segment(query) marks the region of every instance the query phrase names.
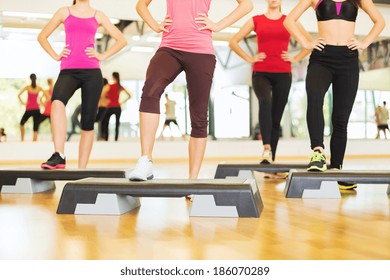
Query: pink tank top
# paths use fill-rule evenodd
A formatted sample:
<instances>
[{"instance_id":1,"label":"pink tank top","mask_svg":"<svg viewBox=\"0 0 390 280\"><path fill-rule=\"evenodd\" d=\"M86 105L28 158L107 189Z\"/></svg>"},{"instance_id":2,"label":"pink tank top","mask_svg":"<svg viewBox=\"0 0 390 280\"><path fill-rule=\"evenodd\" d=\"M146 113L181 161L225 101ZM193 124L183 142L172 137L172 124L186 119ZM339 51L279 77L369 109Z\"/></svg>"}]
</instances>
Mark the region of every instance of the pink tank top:
<instances>
[{"instance_id":1,"label":"pink tank top","mask_svg":"<svg viewBox=\"0 0 390 280\"><path fill-rule=\"evenodd\" d=\"M37 93L28 92L28 97L27 101L26 108L27 111L34 110L38 110L40 109L38 103L37 99L38 99L39 94Z\"/></svg>"},{"instance_id":2,"label":"pink tank top","mask_svg":"<svg viewBox=\"0 0 390 280\"><path fill-rule=\"evenodd\" d=\"M212 42L212 30L205 30L199 31L198 29L204 25L195 23L195 17L198 17L198 13L203 13L207 15L210 7L211 0L167 0L167 13L172 21L172 25L166 27L170 32L163 32L161 47L165 47L195 53L214 54L214 50Z\"/></svg>"},{"instance_id":3,"label":"pink tank top","mask_svg":"<svg viewBox=\"0 0 390 280\"><path fill-rule=\"evenodd\" d=\"M96 11L94 17L88 18L80 18L72 15L68 7L69 12L69 16L65 19L64 24L65 31L66 37L66 43L71 51L70 55L66 58L62 58L61 63L61 69L93 69L100 68L99 60L95 58L89 58L85 52L87 47L95 48L95 37L97 29L99 25L95 17Z\"/></svg>"}]
</instances>

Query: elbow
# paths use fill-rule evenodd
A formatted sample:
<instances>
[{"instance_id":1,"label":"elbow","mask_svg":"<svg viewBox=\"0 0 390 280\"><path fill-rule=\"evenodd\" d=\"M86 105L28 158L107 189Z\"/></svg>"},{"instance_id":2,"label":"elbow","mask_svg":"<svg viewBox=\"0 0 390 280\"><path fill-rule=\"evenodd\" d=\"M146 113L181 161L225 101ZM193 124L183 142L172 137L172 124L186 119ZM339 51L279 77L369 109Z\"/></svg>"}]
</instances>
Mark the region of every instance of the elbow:
<instances>
[{"instance_id":1,"label":"elbow","mask_svg":"<svg viewBox=\"0 0 390 280\"><path fill-rule=\"evenodd\" d=\"M245 12L248 13L252 11L253 9L253 4L251 0L247 0L244 7Z\"/></svg>"},{"instance_id":2,"label":"elbow","mask_svg":"<svg viewBox=\"0 0 390 280\"><path fill-rule=\"evenodd\" d=\"M237 41L233 38L232 37L229 41L229 48L234 49L237 44Z\"/></svg>"},{"instance_id":3,"label":"elbow","mask_svg":"<svg viewBox=\"0 0 390 280\"><path fill-rule=\"evenodd\" d=\"M382 18L381 27L383 32L383 28L384 29L386 25L386 20L385 22L384 18Z\"/></svg>"},{"instance_id":4,"label":"elbow","mask_svg":"<svg viewBox=\"0 0 390 280\"><path fill-rule=\"evenodd\" d=\"M126 47L128 43L127 39L123 36L122 37L120 43L121 44L121 48L122 48Z\"/></svg>"},{"instance_id":5,"label":"elbow","mask_svg":"<svg viewBox=\"0 0 390 280\"><path fill-rule=\"evenodd\" d=\"M37 37L38 42L42 45L42 42L46 39L48 38L42 34L44 33L40 32Z\"/></svg>"},{"instance_id":6,"label":"elbow","mask_svg":"<svg viewBox=\"0 0 390 280\"><path fill-rule=\"evenodd\" d=\"M139 15L141 13L142 7L144 4L145 3L143 3L139 1L138 1L136 5L136 10Z\"/></svg>"}]
</instances>

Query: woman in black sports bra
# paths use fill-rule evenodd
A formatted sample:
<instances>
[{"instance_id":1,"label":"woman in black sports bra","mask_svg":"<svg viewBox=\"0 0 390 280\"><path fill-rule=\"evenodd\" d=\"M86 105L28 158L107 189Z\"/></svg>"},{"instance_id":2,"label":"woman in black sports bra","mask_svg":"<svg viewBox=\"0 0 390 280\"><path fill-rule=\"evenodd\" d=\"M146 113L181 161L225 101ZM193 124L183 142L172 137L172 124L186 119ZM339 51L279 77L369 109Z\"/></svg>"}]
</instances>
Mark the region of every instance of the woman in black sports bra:
<instances>
[{"instance_id":1,"label":"woman in black sports bra","mask_svg":"<svg viewBox=\"0 0 390 280\"><path fill-rule=\"evenodd\" d=\"M301 0L284 20L284 25L293 37L306 49L312 49L306 79L307 103L307 121L311 145L313 151L307 171L325 171L327 168L325 155L323 154L324 146L324 128L323 105L324 97L331 83L332 85L333 100L332 123L333 129L330 142L330 169L341 169L346 148L347 138L347 125L357 92L359 79L358 50L367 48L378 36L386 25L383 17L371 0ZM310 7L314 8L318 22L318 36L316 40L308 41L298 27L297 22L303 13ZM364 39L360 41L355 38L355 23L359 7L368 14L373 22L373 27ZM353 189L357 185L352 183L339 182L339 189Z\"/></svg>"}]
</instances>

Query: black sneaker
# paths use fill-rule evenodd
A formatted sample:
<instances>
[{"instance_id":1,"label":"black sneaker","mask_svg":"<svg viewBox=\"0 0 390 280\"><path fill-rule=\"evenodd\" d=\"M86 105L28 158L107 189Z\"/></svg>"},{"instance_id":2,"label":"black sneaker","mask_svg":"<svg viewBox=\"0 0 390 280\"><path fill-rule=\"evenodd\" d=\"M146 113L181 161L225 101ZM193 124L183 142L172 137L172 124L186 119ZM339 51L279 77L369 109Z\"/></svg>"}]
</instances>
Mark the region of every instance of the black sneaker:
<instances>
[{"instance_id":1,"label":"black sneaker","mask_svg":"<svg viewBox=\"0 0 390 280\"><path fill-rule=\"evenodd\" d=\"M308 171L323 172L327 170L326 159L325 155L323 154L318 150L314 150L311 157L310 162L308 165L307 170Z\"/></svg>"},{"instance_id":2,"label":"black sneaker","mask_svg":"<svg viewBox=\"0 0 390 280\"><path fill-rule=\"evenodd\" d=\"M338 186L340 190L352 190L356 188L357 188L357 183L345 182L338 181Z\"/></svg>"},{"instance_id":3,"label":"black sneaker","mask_svg":"<svg viewBox=\"0 0 390 280\"><path fill-rule=\"evenodd\" d=\"M64 157L63 159L60 154L57 152L56 152L52 154L52 155L46 162L41 164L41 168L44 169L65 169L66 165L66 161Z\"/></svg>"},{"instance_id":4,"label":"black sneaker","mask_svg":"<svg viewBox=\"0 0 390 280\"><path fill-rule=\"evenodd\" d=\"M338 181L338 186L340 190L352 190L356 188L357 188L357 183L350 182L346 182ZM331 170L341 170L341 168L331 168Z\"/></svg>"}]
</instances>

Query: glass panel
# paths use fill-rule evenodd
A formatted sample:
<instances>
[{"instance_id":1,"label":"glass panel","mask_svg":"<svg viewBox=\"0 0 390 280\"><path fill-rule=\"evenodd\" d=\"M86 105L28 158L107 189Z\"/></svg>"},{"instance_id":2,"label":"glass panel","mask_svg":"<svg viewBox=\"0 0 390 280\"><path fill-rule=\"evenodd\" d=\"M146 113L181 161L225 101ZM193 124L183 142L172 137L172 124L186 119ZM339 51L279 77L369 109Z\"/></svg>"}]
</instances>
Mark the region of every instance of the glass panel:
<instances>
[{"instance_id":1,"label":"glass panel","mask_svg":"<svg viewBox=\"0 0 390 280\"><path fill-rule=\"evenodd\" d=\"M215 93L214 98L215 135L218 138L235 138L250 137L250 107L249 103L250 87L247 85L236 85L234 86L226 87Z\"/></svg>"}]
</instances>

